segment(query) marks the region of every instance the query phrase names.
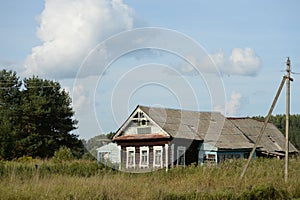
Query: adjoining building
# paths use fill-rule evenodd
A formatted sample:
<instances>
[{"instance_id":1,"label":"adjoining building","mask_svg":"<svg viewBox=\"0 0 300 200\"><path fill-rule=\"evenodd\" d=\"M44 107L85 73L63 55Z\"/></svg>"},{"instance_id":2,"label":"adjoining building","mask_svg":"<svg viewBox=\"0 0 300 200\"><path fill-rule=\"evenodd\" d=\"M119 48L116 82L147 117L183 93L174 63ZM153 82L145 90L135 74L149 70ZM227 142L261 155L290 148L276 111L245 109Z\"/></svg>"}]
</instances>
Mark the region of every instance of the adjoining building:
<instances>
[{"instance_id":1,"label":"adjoining building","mask_svg":"<svg viewBox=\"0 0 300 200\"><path fill-rule=\"evenodd\" d=\"M264 157L272 157L283 158L285 155L285 138L283 134L281 132L274 124L270 123L269 122L261 138L259 145L261 148L257 149L256 154L257 152L257 156ZM240 129L242 133L252 141L255 142L259 134L264 122L261 122L254 119L248 118L226 118L229 120L239 129ZM290 142L289 145L289 155L295 155L299 152L298 151Z\"/></svg>"},{"instance_id":2,"label":"adjoining building","mask_svg":"<svg viewBox=\"0 0 300 200\"><path fill-rule=\"evenodd\" d=\"M120 146L119 146L115 143L109 143L96 149L97 155L97 160L99 164L102 163L111 166L118 166L119 168L120 162Z\"/></svg>"}]
</instances>

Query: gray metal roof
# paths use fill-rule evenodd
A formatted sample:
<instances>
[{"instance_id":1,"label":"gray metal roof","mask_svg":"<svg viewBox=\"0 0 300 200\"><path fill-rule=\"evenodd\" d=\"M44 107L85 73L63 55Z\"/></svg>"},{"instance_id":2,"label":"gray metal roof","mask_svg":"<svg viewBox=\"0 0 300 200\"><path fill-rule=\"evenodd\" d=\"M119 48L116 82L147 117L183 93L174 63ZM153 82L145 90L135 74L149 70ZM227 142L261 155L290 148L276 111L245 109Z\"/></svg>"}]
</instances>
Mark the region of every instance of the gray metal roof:
<instances>
[{"instance_id":1,"label":"gray metal roof","mask_svg":"<svg viewBox=\"0 0 300 200\"><path fill-rule=\"evenodd\" d=\"M261 140L259 144L262 147L261 150L267 153L279 155L284 155L285 149L285 137L276 126L269 122L262 136ZM262 125L263 127L263 122L260 122L256 120L249 118L228 118L237 128L241 130L244 135L250 139L255 142L260 132ZM298 151L294 146L293 144L289 143L289 152L292 153L297 153Z\"/></svg>"},{"instance_id":2,"label":"gray metal roof","mask_svg":"<svg viewBox=\"0 0 300 200\"><path fill-rule=\"evenodd\" d=\"M149 107L143 106L137 106L145 113L166 132L171 136L175 138L179 138L201 140L212 145L221 149L239 149L252 148L254 144L246 137L242 134L240 130L219 112L203 112L183 110L162 108Z\"/></svg>"}]
</instances>

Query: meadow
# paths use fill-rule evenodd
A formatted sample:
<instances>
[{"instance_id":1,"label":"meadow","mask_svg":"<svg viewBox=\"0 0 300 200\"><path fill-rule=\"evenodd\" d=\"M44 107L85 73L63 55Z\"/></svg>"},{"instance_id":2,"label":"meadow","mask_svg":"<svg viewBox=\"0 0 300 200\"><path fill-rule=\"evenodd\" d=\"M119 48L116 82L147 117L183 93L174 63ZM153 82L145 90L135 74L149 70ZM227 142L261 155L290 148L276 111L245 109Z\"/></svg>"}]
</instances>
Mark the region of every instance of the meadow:
<instances>
[{"instance_id":1,"label":"meadow","mask_svg":"<svg viewBox=\"0 0 300 200\"><path fill-rule=\"evenodd\" d=\"M222 163L216 167L210 167L192 166L169 169L169 171L161 170L140 174L133 174L116 171L104 166L99 166L96 161L82 160L77 160L62 162L53 162L53 160L37 160L13 161L0 161L0 199L295 199L300 198L300 159L294 158L289 160L289 176L288 183L284 183L284 160L270 159L257 159L252 161L248 169L244 178L240 181L240 174L245 163L245 160L233 160Z\"/></svg>"}]
</instances>

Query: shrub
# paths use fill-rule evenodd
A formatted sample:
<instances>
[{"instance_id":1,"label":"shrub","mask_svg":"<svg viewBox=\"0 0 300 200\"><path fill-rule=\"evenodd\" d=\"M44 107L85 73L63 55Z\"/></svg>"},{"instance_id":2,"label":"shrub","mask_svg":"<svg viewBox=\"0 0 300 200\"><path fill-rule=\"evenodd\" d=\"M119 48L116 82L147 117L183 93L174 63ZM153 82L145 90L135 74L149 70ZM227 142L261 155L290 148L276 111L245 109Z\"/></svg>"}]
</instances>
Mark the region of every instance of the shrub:
<instances>
[{"instance_id":1,"label":"shrub","mask_svg":"<svg viewBox=\"0 0 300 200\"><path fill-rule=\"evenodd\" d=\"M70 149L71 148L69 148L65 146L61 146L57 151L56 150L53 157L53 161L55 162L58 162L69 161L74 159L74 157Z\"/></svg>"},{"instance_id":2,"label":"shrub","mask_svg":"<svg viewBox=\"0 0 300 200\"><path fill-rule=\"evenodd\" d=\"M16 160L19 162L29 162L33 161L33 158L30 156L24 156L20 157Z\"/></svg>"}]
</instances>

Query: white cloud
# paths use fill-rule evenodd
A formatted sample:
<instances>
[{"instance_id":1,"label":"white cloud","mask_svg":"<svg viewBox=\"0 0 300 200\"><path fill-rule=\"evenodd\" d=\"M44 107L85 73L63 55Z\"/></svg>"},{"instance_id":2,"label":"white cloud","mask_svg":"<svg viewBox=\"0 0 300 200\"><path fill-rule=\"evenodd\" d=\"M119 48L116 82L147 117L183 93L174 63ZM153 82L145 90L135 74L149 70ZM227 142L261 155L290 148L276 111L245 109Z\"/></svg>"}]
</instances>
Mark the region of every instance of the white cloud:
<instances>
[{"instance_id":1,"label":"white cloud","mask_svg":"<svg viewBox=\"0 0 300 200\"><path fill-rule=\"evenodd\" d=\"M234 91L231 93L230 100L226 102L226 107L224 108L223 106L217 105L214 109L214 110L222 113L226 115L227 116L236 116L238 113L241 107L242 103L242 98L243 100L242 94Z\"/></svg>"},{"instance_id":2,"label":"white cloud","mask_svg":"<svg viewBox=\"0 0 300 200\"><path fill-rule=\"evenodd\" d=\"M26 59L24 64L25 68L25 74L30 75L34 74L37 75L58 78L75 77L77 71L84 58L89 52L93 48L100 42L112 35L121 31L133 28L134 23L133 10L120 0L46 0L44 9L39 18L40 24L37 33L38 38L42 41L42 45L33 48L31 54Z\"/></svg>"},{"instance_id":3,"label":"white cloud","mask_svg":"<svg viewBox=\"0 0 300 200\"><path fill-rule=\"evenodd\" d=\"M227 102L226 103L226 115L231 116L235 116L238 112L239 108L240 110L241 104L242 96L241 94L234 91L231 93L231 97L229 101Z\"/></svg>"},{"instance_id":4,"label":"white cloud","mask_svg":"<svg viewBox=\"0 0 300 200\"><path fill-rule=\"evenodd\" d=\"M87 90L86 91L82 85L78 85L73 87L73 98L77 100L73 102L73 107L76 112L81 113L83 112L84 108L86 108L90 105L91 105L90 99L88 98L89 96L89 94Z\"/></svg>"},{"instance_id":5,"label":"white cloud","mask_svg":"<svg viewBox=\"0 0 300 200\"><path fill-rule=\"evenodd\" d=\"M197 58L190 56L185 57L190 64L185 61L176 64L175 67L180 69L181 72L186 75L193 75L197 74L195 68L196 66L198 71L202 72L211 73L216 73L218 70L222 74L232 75L249 76L256 76L261 67L261 59L257 56L252 48L234 48L231 53L229 57L226 57L225 53L221 50L214 54L210 54L203 57Z\"/></svg>"},{"instance_id":6,"label":"white cloud","mask_svg":"<svg viewBox=\"0 0 300 200\"><path fill-rule=\"evenodd\" d=\"M259 57L257 56L252 48L234 48L231 53L230 57L226 58L223 51L221 50L215 54L210 55L210 56L214 62L219 68L221 72L221 73L231 75L256 76L255 75L257 74L261 67L261 61Z\"/></svg>"}]
</instances>

